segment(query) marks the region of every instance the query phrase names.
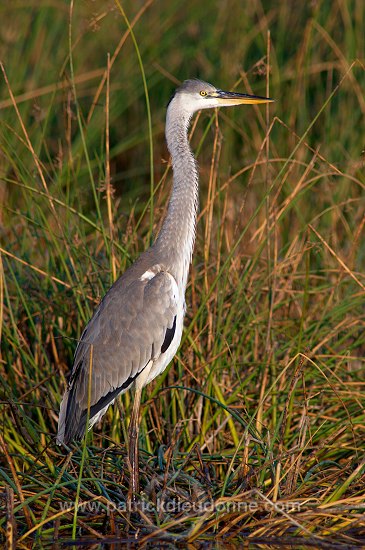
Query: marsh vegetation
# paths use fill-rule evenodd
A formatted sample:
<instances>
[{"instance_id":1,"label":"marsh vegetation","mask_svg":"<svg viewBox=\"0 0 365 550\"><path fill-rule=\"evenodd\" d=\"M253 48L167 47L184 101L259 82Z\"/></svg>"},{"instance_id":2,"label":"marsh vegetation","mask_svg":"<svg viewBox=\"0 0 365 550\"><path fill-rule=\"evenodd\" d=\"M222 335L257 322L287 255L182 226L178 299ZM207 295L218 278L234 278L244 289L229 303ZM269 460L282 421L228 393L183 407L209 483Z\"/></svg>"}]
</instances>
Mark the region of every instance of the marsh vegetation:
<instances>
[{"instance_id":1,"label":"marsh vegetation","mask_svg":"<svg viewBox=\"0 0 365 550\"><path fill-rule=\"evenodd\" d=\"M36 536L39 546L76 537L96 542L138 539L141 545L156 547L158 539L192 546L215 541L236 545L254 539L264 548L279 537L297 544L361 546L365 535L364 401L365 397L364 217L365 3L360 0L303 3L256 1L177 2L76 2L72 10L68 3L42 1L1 5L0 193L1 197L1 320L0 405L1 409L0 534L29 547ZM111 284L149 244L158 230L170 191L171 171L164 139L165 106L175 85L186 78L199 77L222 88L275 97L275 106L200 113L193 121L190 141L199 161L201 186L198 234L187 294L188 307L182 346L170 367L144 390L140 446L143 505L132 514L124 508L129 481L125 443L132 396L125 394L87 439L68 454L55 444L59 406L78 337L94 308Z\"/></svg>"}]
</instances>

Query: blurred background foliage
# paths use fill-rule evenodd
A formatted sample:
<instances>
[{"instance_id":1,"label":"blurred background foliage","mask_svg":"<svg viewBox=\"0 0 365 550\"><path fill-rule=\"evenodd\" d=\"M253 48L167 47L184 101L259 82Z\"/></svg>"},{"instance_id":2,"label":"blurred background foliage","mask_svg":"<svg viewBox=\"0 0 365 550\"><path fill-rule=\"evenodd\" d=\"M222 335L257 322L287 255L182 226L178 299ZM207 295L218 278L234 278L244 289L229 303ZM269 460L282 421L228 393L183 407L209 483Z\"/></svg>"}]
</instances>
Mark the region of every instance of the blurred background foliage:
<instances>
[{"instance_id":1,"label":"blurred background foliage","mask_svg":"<svg viewBox=\"0 0 365 550\"><path fill-rule=\"evenodd\" d=\"M144 9L134 30L146 72L153 116L155 171L158 179L164 169L160 158L167 159L163 133L165 106L176 83L186 78L199 77L227 89L238 83L238 89L265 95L265 58L269 28L271 33L270 94L277 100L271 112L289 126L290 131L277 124L271 133L274 154L282 158L288 157L296 141L291 132L302 134L353 61L364 58L364 4L361 0L311 1L299 6L294 2L219 0L210 3L173 0L169 2L124 2L123 6L130 21ZM1 56L25 126L35 150L47 168L51 193L66 193L90 209L87 174L82 159L82 144L70 88L69 37L69 2L14 2L3 2L0 9L3 24L0 30ZM123 201L134 200L148 192L149 173L147 120L143 85L133 42L127 38L111 70L110 115L110 138L113 184ZM115 4L111 2L77 1L74 6L72 21L72 50L77 96L85 122L87 144L93 167L100 168L104 158L105 87L91 113L90 108L107 61L107 53L112 56L126 30L126 26ZM308 137L308 143L344 171L356 175L362 167L364 96L364 72L360 64L352 70ZM229 114L230 124L223 130L226 146L222 151L223 176L241 166L242 156L247 163L254 158L266 129L262 117L246 110ZM19 125L9 101L8 91L3 82L0 90L1 102L2 144L12 159L21 156L21 165L26 174L32 161L21 142ZM6 184L6 205L19 206L21 191ZM2 160L3 179L11 177L11 168ZM335 184L333 192L344 198L346 190ZM67 161L71 155L74 162L72 175Z\"/></svg>"}]
</instances>

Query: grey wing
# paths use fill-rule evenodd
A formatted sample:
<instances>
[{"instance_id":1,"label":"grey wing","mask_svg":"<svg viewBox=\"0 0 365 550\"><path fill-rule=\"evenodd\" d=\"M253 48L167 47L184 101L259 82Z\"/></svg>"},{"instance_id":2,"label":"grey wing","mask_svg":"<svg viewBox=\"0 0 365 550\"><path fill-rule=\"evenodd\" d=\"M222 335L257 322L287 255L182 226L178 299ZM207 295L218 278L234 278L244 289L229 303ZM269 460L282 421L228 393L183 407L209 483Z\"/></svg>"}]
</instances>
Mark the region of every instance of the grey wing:
<instances>
[{"instance_id":1,"label":"grey wing","mask_svg":"<svg viewBox=\"0 0 365 550\"><path fill-rule=\"evenodd\" d=\"M98 420L118 395L129 388L140 373L168 349L174 335L178 310L178 289L175 279L166 271L158 271L148 270L146 274L127 285L123 285L123 280L118 281L108 292L85 329L75 353L74 364L66 391L61 404L57 439L59 443L67 443L75 437L81 437L85 432L89 401L90 405L89 421L91 425Z\"/></svg>"}]
</instances>

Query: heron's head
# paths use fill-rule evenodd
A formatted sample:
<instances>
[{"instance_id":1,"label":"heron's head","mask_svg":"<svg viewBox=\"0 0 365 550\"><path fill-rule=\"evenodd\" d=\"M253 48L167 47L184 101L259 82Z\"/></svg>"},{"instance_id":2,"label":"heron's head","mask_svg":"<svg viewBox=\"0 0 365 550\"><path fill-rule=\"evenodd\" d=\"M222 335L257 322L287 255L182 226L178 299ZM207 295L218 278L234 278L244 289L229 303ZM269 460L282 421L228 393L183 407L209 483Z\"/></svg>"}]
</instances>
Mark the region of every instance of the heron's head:
<instances>
[{"instance_id":1,"label":"heron's head","mask_svg":"<svg viewBox=\"0 0 365 550\"><path fill-rule=\"evenodd\" d=\"M273 100L269 98L239 93L233 92L227 92L217 88L213 85L200 80L187 80L178 88L177 88L169 103L173 108L185 113L190 116L195 112L202 109L222 107L233 106L245 104L259 104L272 102Z\"/></svg>"}]
</instances>

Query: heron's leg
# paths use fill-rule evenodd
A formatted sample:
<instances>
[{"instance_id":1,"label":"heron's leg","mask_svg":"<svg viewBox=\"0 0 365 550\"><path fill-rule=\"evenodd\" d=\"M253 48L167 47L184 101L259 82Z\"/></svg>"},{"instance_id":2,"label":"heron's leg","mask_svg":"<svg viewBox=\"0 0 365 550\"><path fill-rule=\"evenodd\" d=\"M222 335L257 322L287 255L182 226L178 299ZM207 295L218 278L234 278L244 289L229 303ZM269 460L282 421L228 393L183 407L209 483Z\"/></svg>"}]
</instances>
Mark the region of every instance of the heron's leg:
<instances>
[{"instance_id":1,"label":"heron's leg","mask_svg":"<svg viewBox=\"0 0 365 550\"><path fill-rule=\"evenodd\" d=\"M131 417L129 429L129 460L131 467L131 482L129 495L129 499L135 501L136 497L135 495L139 493L139 449L138 445L139 425L140 406L142 389L137 386L135 390L133 407Z\"/></svg>"}]
</instances>

